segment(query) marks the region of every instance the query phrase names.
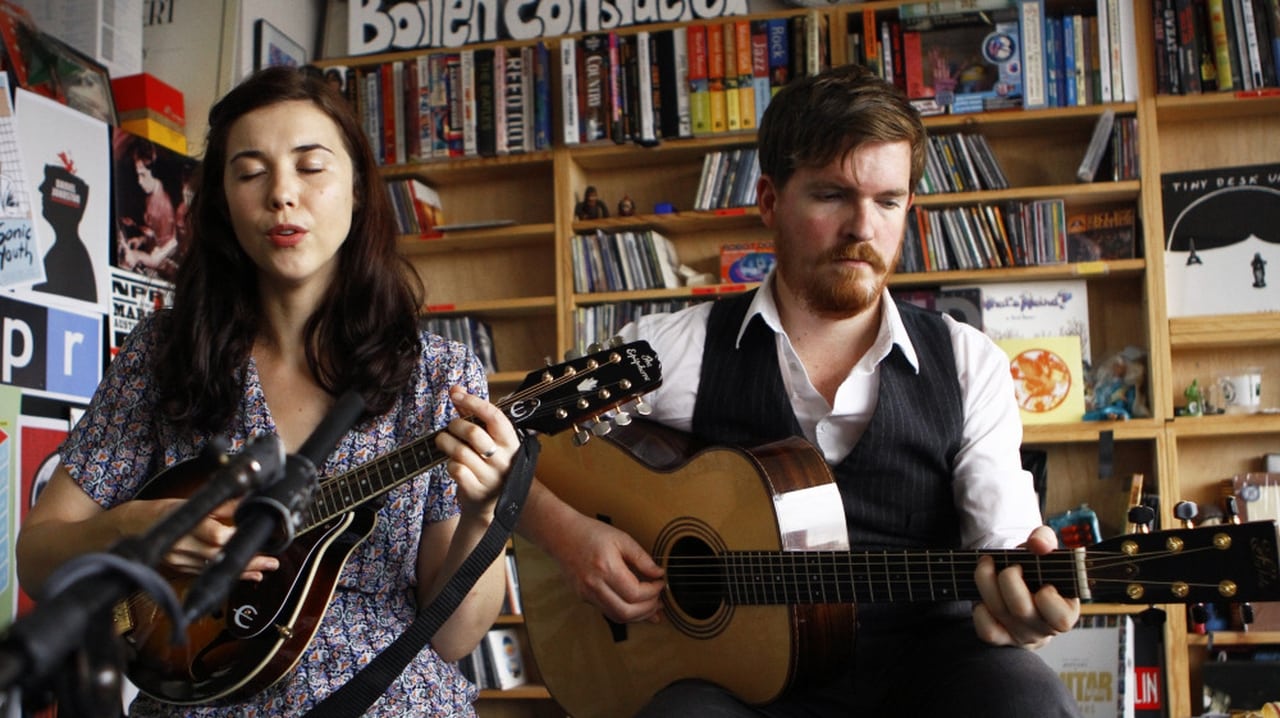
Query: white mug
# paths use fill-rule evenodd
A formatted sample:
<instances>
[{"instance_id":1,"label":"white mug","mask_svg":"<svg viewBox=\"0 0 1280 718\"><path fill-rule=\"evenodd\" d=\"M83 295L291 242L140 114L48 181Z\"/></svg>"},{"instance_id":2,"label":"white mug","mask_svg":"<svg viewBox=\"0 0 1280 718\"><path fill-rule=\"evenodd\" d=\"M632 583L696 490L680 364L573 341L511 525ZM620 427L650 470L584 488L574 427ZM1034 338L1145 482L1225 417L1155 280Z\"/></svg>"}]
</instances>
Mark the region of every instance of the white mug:
<instances>
[{"instance_id":1,"label":"white mug","mask_svg":"<svg viewBox=\"0 0 1280 718\"><path fill-rule=\"evenodd\" d=\"M1255 413L1260 410L1261 398L1261 369L1250 368L1237 373L1219 376L1218 385L1222 405L1227 413Z\"/></svg>"}]
</instances>

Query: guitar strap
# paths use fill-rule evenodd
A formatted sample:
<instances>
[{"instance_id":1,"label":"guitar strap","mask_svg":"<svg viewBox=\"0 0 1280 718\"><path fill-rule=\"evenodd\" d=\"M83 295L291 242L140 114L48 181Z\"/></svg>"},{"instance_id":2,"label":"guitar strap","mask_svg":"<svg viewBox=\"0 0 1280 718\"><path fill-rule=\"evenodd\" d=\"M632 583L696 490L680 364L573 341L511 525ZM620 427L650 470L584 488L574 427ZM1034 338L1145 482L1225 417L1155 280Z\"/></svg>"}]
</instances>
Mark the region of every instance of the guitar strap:
<instances>
[{"instance_id":1,"label":"guitar strap","mask_svg":"<svg viewBox=\"0 0 1280 718\"><path fill-rule=\"evenodd\" d=\"M515 454L496 508L494 520L471 553L430 604L421 608L408 628L346 684L325 698L307 713L304 718L353 718L363 715L421 650L462 601L478 579L506 547L508 539L518 520L531 484L540 444L536 438L522 432L520 449Z\"/></svg>"}]
</instances>

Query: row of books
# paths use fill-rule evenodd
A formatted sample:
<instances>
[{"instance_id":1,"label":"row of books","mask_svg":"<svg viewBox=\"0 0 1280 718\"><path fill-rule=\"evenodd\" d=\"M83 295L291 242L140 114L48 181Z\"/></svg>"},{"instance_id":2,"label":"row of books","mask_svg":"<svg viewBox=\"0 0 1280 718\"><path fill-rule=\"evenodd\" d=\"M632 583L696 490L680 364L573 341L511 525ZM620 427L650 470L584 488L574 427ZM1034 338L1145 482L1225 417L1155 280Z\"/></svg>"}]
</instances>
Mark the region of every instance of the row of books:
<instances>
[{"instance_id":1,"label":"row of books","mask_svg":"<svg viewBox=\"0 0 1280 718\"><path fill-rule=\"evenodd\" d=\"M756 129L773 94L792 77L813 74L830 64L826 16L815 12L786 18L691 23L675 28L627 34L609 31L562 38L559 47L562 88L562 138L566 145L602 141L651 144L664 140Z\"/></svg>"},{"instance_id":2,"label":"row of books","mask_svg":"<svg viewBox=\"0 0 1280 718\"><path fill-rule=\"evenodd\" d=\"M454 52L431 53L370 66L338 67L346 96L354 103L379 160L387 166L449 157L492 156L549 149L552 141L551 60L547 46L540 42L531 45L464 48Z\"/></svg>"},{"instance_id":3,"label":"row of books","mask_svg":"<svg viewBox=\"0 0 1280 718\"><path fill-rule=\"evenodd\" d=\"M908 217L907 233L899 266L901 272L923 272L1042 265L1069 262L1133 258L1135 250L1136 227L1133 207L1068 210L1063 199L1042 199L1027 201L1013 200L997 204L977 204L937 208L915 207Z\"/></svg>"},{"instance_id":4,"label":"row of books","mask_svg":"<svg viewBox=\"0 0 1280 718\"><path fill-rule=\"evenodd\" d=\"M465 315L456 316L427 316L420 319L421 326L432 333L468 346L476 355L487 373L497 373L498 367L495 356L491 327L487 322Z\"/></svg>"},{"instance_id":5,"label":"row of books","mask_svg":"<svg viewBox=\"0 0 1280 718\"><path fill-rule=\"evenodd\" d=\"M1138 77L1134 4L1132 0L1095 0L1092 15L1086 10L1047 14L1044 0L1017 0L1024 61L1024 107L1031 109L1136 101L1138 89Z\"/></svg>"},{"instance_id":6,"label":"row of books","mask_svg":"<svg viewBox=\"0 0 1280 718\"><path fill-rule=\"evenodd\" d=\"M694 301L690 299L669 299L667 300L631 301L582 306L574 309L574 324L575 346L582 350L595 343L604 343L617 334L622 327L646 315L662 313L672 313L688 307Z\"/></svg>"},{"instance_id":7,"label":"row of books","mask_svg":"<svg viewBox=\"0 0 1280 718\"><path fill-rule=\"evenodd\" d=\"M1280 87L1280 0L1154 0L1153 15L1157 91L1164 94L1195 94L1218 91L1246 91Z\"/></svg>"},{"instance_id":8,"label":"row of books","mask_svg":"<svg viewBox=\"0 0 1280 718\"><path fill-rule=\"evenodd\" d=\"M575 292L581 293L673 288L680 287L678 255L671 241L653 230L630 231L611 233L598 230L593 233L575 235L572 239L571 250Z\"/></svg>"},{"instance_id":9,"label":"row of books","mask_svg":"<svg viewBox=\"0 0 1280 718\"><path fill-rule=\"evenodd\" d=\"M932 134L928 137L925 171L917 191L922 194L1008 189L1009 183L985 137L977 133Z\"/></svg>"},{"instance_id":10,"label":"row of books","mask_svg":"<svg viewBox=\"0 0 1280 718\"><path fill-rule=\"evenodd\" d=\"M417 178L387 179L387 186L392 202L399 234L425 236L433 233L436 228L444 225L442 204L438 192L432 187Z\"/></svg>"},{"instance_id":11,"label":"row of books","mask_svg":"<svg viewBox=\"0 0 1280 718\"><path fill-rule=\"evenodd\" d=\"M526 684L529 680L524 663L522 642L517 628L491 628L470 655L459 660L457 666L461 674L482 690L487 689L505 690Z\"/></svg>"},{"instance_id":12,"label":"row of books","mask_svg":"<svg viewBox=\"0 0 1280 718\"><path fill-rule=\"evenodd\" d=\"M1132 115L1117 116L1112 108L1106 108L1097 118L1089 145L1076 173L1077 181L1087 183L1102 180L1120 181L1136 179L1140 177L1137 135L1137 118Z\"/></svg>"},{"instance_id":13,"label":"row of books","mask_svg":"<svg viewBox=\"0 0 1280 718\"><path fill-rule=\"evenodd\" d=\"M756 202L756 185L760 175L757 150L754 146L707 153L705 157L693 209L708 210L753 206Z\"/></svg>"}]
</instances>

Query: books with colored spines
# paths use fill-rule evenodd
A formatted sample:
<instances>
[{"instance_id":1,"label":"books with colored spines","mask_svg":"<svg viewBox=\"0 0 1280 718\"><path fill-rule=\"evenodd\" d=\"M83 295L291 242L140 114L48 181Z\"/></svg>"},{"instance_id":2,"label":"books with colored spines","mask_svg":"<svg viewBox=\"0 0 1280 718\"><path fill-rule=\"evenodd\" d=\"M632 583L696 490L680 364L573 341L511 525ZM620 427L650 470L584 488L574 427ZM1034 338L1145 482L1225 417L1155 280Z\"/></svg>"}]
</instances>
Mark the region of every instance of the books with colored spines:
<instances>
[{"instance_id":1,"label":"books with colored spines","mask_svg":"<svg viewBox=\"0 0 1280 718\"><path fill-rule=\"evenodd\" d=\"M581 36L577 77L579 86L581 138L585 143L608 138L612 122L611 103L609 33L592 33Z\"/></svg>"},{"instance_id":2,"label":"books with colored spines","mask_svg":"<svg viewBox=\"0 0 1280 718\"><path fill-rule=\"evenodd\" d=\"M697 22L684 28L689 52L689 113L694 136L711 134L711 84L707 74L707 26Z\"/></svg>"},{"instance_id":3,"label":"books with colored spines","mask_svg":"<svg viewBox=\"0 0 1280 718\"><path fill-rule=\"evenodd\" d=\"M710 113L710 133L723 133L729 129L728 98L728 86L726 74L725 41L724 24L711 23L706 26L707 79Z\"/></svg>"},{"instance_id":4,"label":"books with colored spines","mask_svg":"<svg viewBox=\"0 0 1280 718\"><path fill-rule=\"evenodd\" d=\"M572 37L563 37L559 44L559 59L561 83L562 118L561 129L562 142L567 145L578 144L582 139L581 117L579 112L580 104L580 95L577 70L578 69L576 39Z\"/></svg>"},{"instance_id":5,"label":"books with colored spines","mask_svg":"<svg viewBox=\"0 0 1280 718\"><path fill-rule=\"evenodd\" d=\"M553 133L552 129L553 115L552 107L553 97L551 90L552 79L550 50L544 42L539 41L530 48L533 66L533 110L532 115L533 121L532 138L534 150L546 150L552 146ZM572 120L576 124L576 117Z\"/></svg>"},{"instance_id":6,"label":"books with colored spines","mask_svg":"<svg viewBox=\"0 0 1280 718\"><path fill-rule=\"evenodd\" d=\"M750 21L740 20L732 24L734 39L734 65L737 78L739 127L745 130L756 128L756 108L751 25ZM730 28L726 27L726 33Z\"/></svg>"},{"instance_id":7,"label":"books with colored spines","mask_svg":"<svg viewBox=\"0 0 1280 718\"><path fill-rule=\"evenodd\" d=\"M689 59L687 42L688 28L683 26L670 29L655 31L653 35L656 67L659 75L657 86L659 94L659 128L661 137L669 139L691 137L693 133L689 81Z\"/></svg>"}]
</instances>

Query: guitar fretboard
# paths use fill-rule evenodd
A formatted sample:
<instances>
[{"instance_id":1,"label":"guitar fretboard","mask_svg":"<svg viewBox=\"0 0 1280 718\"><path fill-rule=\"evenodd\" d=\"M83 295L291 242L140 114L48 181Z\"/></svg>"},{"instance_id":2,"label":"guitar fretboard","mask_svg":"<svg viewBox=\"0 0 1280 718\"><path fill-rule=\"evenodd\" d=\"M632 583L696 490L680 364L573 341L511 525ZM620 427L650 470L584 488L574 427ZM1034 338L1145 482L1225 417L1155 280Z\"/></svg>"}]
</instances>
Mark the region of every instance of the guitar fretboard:
<instances>
[{"instance_id":1,"label":"guitar fretboard","mask_svg":"<svg viewBox=\"0 0 1280 718\"><path fill-rule=\"evenodd\" d=\"M1066 550L1038 556L1020 550L975 552L956 551L872 552L817 551L783 552L730 552L712 557L671 557L667 569L673 592L685 597L715 596L739 605L924 602L980 599L973 576L981 556L991 556L998 571L1013 565L1022 565L1027 584L1034 590L1051 583L1066 597L1081 596L1084 554Z\"/></svg>"}]
</instances>

